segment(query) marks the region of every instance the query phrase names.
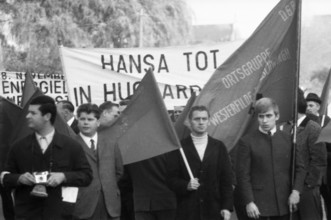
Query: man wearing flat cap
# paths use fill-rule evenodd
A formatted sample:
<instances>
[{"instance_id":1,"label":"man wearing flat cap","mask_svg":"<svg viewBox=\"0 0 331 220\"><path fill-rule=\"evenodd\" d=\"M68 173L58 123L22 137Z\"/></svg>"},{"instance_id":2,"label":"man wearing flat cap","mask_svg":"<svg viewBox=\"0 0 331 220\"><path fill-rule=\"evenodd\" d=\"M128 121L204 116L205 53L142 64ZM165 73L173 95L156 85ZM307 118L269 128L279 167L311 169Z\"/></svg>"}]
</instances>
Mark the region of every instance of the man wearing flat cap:
<instances>
[{"instance_id":1,"label":"man wearing flat cap","mask_svg":"<svg viewBox=\"0 0 331 220\"><path fill-rule=\"evenodd\" d=\"M321 105L322 101L318 95L314 93L309 93L306 98L307 104L307 112L308 114L312 114L319 117L319 125L320 123L321 127L325 127L328 123L330 120L330 118L326 115L320 115L319 112Z\"/></svg>"}]
</instances>

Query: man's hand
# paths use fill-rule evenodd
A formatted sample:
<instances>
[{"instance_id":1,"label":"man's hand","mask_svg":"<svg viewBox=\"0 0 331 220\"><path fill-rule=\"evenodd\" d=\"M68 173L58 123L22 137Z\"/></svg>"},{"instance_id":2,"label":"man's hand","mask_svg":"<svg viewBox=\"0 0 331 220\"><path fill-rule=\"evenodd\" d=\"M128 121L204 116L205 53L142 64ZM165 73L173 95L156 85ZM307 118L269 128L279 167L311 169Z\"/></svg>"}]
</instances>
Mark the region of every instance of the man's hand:
<instances>
[{"instance_id":1,"label":"man's hand","mask_svg":"<svg viewBox=\"0 0 331 220\"><path fill-rule=\"evenodd\" d=\"M256 219L258 219L260 215L259 209L258 208L254 202L250 202L250 203L246 205L246 210L248 217Z\"/></svg>"},{"instance_id":2,"label":"man's hand","mask_svg":"<svg viewBox=\"0 0 331 220\"><path fill-rule=\"evenodd\" d=\"M223 209L223 211L222 209L220 213L224 220L230 220L231 214L231 212L225 209Z\"/></svg>"},{"instance_id":3,"label":"man's hand","mask_svg":"<svg viewBox=\"0 0 331 220\"><path fill-rule=\"evenodd\" d=\"M25 173L20 175L18 180L18 184L19 183L23 185L27 185L31 186L35 184L35 178L31 173L27 172Z\"/></svg>"},{"instance_id":4,"label":"man's hand","mask_svg":"<svg viewBox=\"0 0 331 220\"><path fill-rule=\"evenodd\" d=\"M64 173L55 172L51 172L49 177L47 181L47 185L53 187L55 187L66 181L66 177L65 177Z\"/></svg>"},{"instance_id":5,"label":"man's hand","mask_svg":"<svg viewBox=\"0 0 331 220\"><path fill-rule=\"evenodd\" d=\"M198 179L199 178L193 178L195 179L191 179L189 183L188 182L187 190L191 191L196 190L198 189L200 185Z\"/></svg>"},{"instance_id":6,"label":"man's hand","mask_svg":"<svg viewBox=\"0 0 331 220\"><path fill-rule=\"evenodd\" d=\"M300 196L298 191L296 190L292 190L292 192L290 196L289 197L288 201L290 212L295 212L297 209L297 205L300 201Z\"/></svg>"}]
</instances>

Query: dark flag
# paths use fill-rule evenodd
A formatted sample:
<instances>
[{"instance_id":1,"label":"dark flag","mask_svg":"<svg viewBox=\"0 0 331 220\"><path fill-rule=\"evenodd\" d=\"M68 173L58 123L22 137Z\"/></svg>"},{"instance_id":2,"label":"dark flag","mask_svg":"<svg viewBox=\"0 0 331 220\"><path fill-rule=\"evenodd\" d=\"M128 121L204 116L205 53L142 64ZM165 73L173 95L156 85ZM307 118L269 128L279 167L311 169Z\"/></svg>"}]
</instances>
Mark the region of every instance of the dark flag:
<instances>
[{"instance_id":1,"label":"dark flag","mask_svg":"<svg viewBox=\"0 0 331 220\"><path fill-rule=\"evenodd\" d=\"M321 99L322 101L319 113L323 116L322 119L321 125L323 128L325 120L325 116L326 116L328 112L329 96L330 87L331 81L331 68L329 72L329 73L325 82L321 95Z\"/></svg>"},{"instance_id":2,"label":"dark flag","mask_svg":"<svg viewBox=\"0 0 331 220\"><path fill-rule=\"evenodd\" d=\"M323 142L331 143L331 122L330 122L323 128L322 129L317 141L316 142L316 143Z\"/></svg>"},{"instance_id":3,"label":"dark flag","mask_svg":"<svg viewBox=\"0 0 331 220\"><path fill-rule=\"evenodd\" d=\"M24 107L28 102L33 95L37 89L37 87L34 83L32 76L30 72L26 72L25 77L24 87L22 95L22 101L21 106Z\"/></svg>"},{"instance_id":4,"label":"dark flag","mask_svg":"<svg viewBox=\"0 0 331 220\"><path fill-rule=\"evenodd\" d=\"M0 96L0 136L1 134L0 143L0 161L1 165L0 169L2 170L4 164L6 159L6 156L8 152L10 144L10 138L7 138L11 136L18 121L18 119L22 112L22 108L6 99L5 98Z\"/></svg>"},{"instance_id":5,"label":"dark flag","mask_svg":"<svg viewBox=\"0 0 331 220\"><path fill-rule=\"evenodd\" d=\"M186 119L188 116L190 110L194 103L196 98L196 94L194 93L192 93L192 95L188 101L183 111L179 116L176 121L174 125L177 135L180 141L186 137L190 134L190 129L186 126L188 126L186 123Z\"/></svg>"},{"instance_id":6,"label":"dark flag","mask_svg":"<svg viewBox=\"0 0 331 220\"><path fill-rule=\"evenodd\" d=\"M267 16L251 36L217 69L204 87L197 99L195 104L207 106L210 110L211 116L210 125L208 129L208 133L215 138L222 140L230 151L249 126L252 118L253 106L257 96L274 98L280 108L280 122L290 120L293 114L293 110L296 82L296 74L298 70L298 57L299 50L298 46L299 38L300 15L299 10L299 0L281 0Z\"/></svg>"},{"instance_id":7,"label":"dark flag","mask_svg":"<svg viewBox=\"0 0 331 220\"><path fill-rule=\"evenodd\" d=\"M6 159L10 146L10 137L17 123L18 118L22 111L22 108L6 99L6 98L0 96L0 170L3 170ZM1 184L0 188L0 192L2 201L2 211L5 219L14 219L14 213L13 202L11 197L11 193L10 189L4 189Z\"/></svg>"},{"instance_id":8,"label":"dark flag","mask_svg":"<svg viewBox=\"0 0 331 220\"><path fill-rule=\"evenodd\" d=\"M116 120L111 127L100 132L100 135L106 135L112 140L116 140L120 149L123 159L124 164L129 164L147 159L178 149L180 145L171 121L169 117L155 78L151 70L149 70L145 75L131 99L130 103L122 113Z\"/></svg>"}]
</instances>

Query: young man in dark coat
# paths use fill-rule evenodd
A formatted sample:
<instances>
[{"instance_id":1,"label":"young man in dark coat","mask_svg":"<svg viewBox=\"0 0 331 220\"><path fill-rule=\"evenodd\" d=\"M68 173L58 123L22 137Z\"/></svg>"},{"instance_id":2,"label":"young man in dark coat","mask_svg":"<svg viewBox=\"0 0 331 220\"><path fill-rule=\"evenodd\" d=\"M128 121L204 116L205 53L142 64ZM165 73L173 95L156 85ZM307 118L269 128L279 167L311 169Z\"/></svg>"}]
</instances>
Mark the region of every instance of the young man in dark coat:
<instances>
[{"instance_id":1,"label":"young man in dark coat","mask_svg":"<svg viewBox=\"0 0 331 220\"><path fill-rule=\"evenodd\" d=\"M51 97L45 96L38 96L31 101L27 117L28 126L35 132L15 142L9 152L5 167L5 171L1 174L3 186L15 189L14 197L15 211L15 219L48 220L71 219L70 213L65 213L66 199L63 200L63 186L87 186L92 181L92 172L81 146L71 138L56 131L53 125L56 117L56 106L54 101ZM47 172L50 174L44 175L40 179L35 177L35 172ZM39 189L44 189L39 182L40 180L45 186L45 192Z\"/></svg>"},{"instance_id":2,"label":"young man in dark coat","mask_svg":"<svg viewBox=\"0 0 331 220\"><path fill-rule=\"evenodd\" d=\"M238 219L242 220L250 219L273 220L288 220L291 212L295 211L300 200L300 193L303 187L303 181L305 177L305 172L299 149L296 154L295 175L295 180L292 187L291 177L292 157L292 151L291 136L287 133L279 130L276 126L276 122L279 118L279 110L277 105L271 98L262 98L256 102L255 111L257 115L259 127L258 129L246 135L240 139L237 145L236 172L237 182L236 191L241 203L238 210L245 210L244 213L238 213Z\"/></svg>"},{"instance_id":3,"label":"young man in dark coat","mask_svg":"<svg viewBox=\"0 0 331 220\"><path fill-rule=\"evenodd\" d=\"M189 120L191 128L191 135L187 138L181 141L182 146L194 177L192 180L189 175L179 151L174 151L169 164L171 165L170 172L169 183L172 189L176 192L178 204L177 207L177 219L184 220L212 220L221 219L230 220L231 212L233 208L233 188L232 186L233 174L229 157L227 150L222 142L213 138L208 135L207 130L210 115L208 109L204 106L195 106L191 108L189 115Z\"/></svg>"}]
</instances>

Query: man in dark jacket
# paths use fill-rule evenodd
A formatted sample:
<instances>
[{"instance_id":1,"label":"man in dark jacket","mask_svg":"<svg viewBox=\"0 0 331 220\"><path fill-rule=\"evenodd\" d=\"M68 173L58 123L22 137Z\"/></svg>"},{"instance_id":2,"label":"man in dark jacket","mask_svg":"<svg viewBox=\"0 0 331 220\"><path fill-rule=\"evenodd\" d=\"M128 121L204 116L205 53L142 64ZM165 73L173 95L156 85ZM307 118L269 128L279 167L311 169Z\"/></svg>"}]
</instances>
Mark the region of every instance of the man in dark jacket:
<instances>
[{"instance_id":1,"label":"man in dark jacket","mask_svg":"<svg viewBox=\"0 0 331 220\"><path fill-rule=\"evenodd\" d=\"M292 147L290 135L287 133L279 130L276 126L276 122L279 118L279 109L276 103L270 98L262 98L256 102L255 110L258 120L259 128L241 138L237 145L236 172L237 181L236 194L240 200L240 204L238 210L245 210L246 213L237 213L240 220L252 219L271 220L288 220L291 212L295 211L300 200L300 193L303 187L303 181L305 177L305 172L299 149L296 154L295 175L295 180L292 187L291 175L292 159Z\"/></svg>"},{"instance_id":2,"label":"man in dark jacket","mask_svg":"<svg viewBox=\"0 0 331 220\"><path fill-rule=\"evenodd\" d=\"M152 158L127 165L128 174L132 182L133 192L133 204L135 216L135 220L174 220L176 216L176 197L175 193L171 190L167 184L167 176L168 172L167 159L167 154L163 154Z\"/></svg>"},{"instance_id":3,"label":"man in dark jacket","mask_svg":"<svg viewBox=\"0 0 331 220\"><path fill-rule=\"evenodd\" d=\"M326 148L324 143L316 143L318 137L320 133L321 128L318 123L312 120L306 114L307 103L303 96L303 93L299 92L298 99L298 115L297 142L297 147L301 150L302 154L302 158L305 166L306 176L304 183L304 188L301 194L301 200L299 206L299 210L300 220L319 220L323 219L322 208L320 193L320 187L322 183L322 179L326 169L327 163L327 153ZM292 129L292 123L284 124L284 131L290 133Z\"/></svg>"},{"instance_id":4,"label":"man in dark jacket","mask_svg":"<svg viewBox=\"0 0 331 220\"><path fill-rule=\"evenodd\" d=\"M327 217L331 219L331 143L325 143L327 151L327 167L325 171L324 172L322 184L320 188L321 194L323 197L325 204L326 214L327 212ZM322 101L318 95L314 93L309 93L306 98L307 104L307 108L306 113L308 117L308 114L313 115L318 118L318 121L316 121L321 127L325 127L330 121L330 117L326 115L320 115L320 110L322 102Z\"/></svg>"},{"instance_id":5,"label":"man in dark jacket","mask_svg":"<svg viewBox=\"0 0 331 220\"><path fill-rule=\"evenodd\" d=\"M87 186L92 181L92 172L81 146L71 138L56 131L53 125L56 117L56 106L54 101L51 97L45 96L38 96L31 101L27 117L28 126L35 132L15 142L9 152L5 167L5 171L1 174L3 186L15 189L14 197L15 209L15 219L52 220L71 218L70 213L65 212L67 205L65 202L71 201L70 197L67 201L67 195L62 187L69 186ZM40 178L36 178L36 172L38 172Z\"/></svg>"},{"instance_id":6,"label":"man in dark jacket","mask_svg":"<svg viewBox=\"0 0 331 220\"><path fill-rule=\"evenodd\" d=\"M183 151L184 151L189 165L192 171L194 178L190 177L184 163L179 151L175 151L171 157L171 163L169 182L170 186L177 193L177 219L184 220L216 220L222 217L226 220L230 219L232 208L233 210L233 191L232 184L233 176L229 156L226 148L222 142L207 135L207 129L210 115L208 109L204 106L195 106L191 108L189 115L189 120L191 128L191 135L187 138L181 141Z\"/></svg>"}]
</instances>

